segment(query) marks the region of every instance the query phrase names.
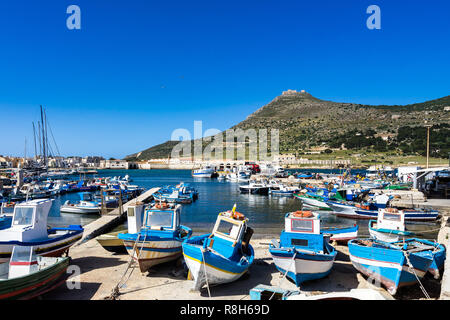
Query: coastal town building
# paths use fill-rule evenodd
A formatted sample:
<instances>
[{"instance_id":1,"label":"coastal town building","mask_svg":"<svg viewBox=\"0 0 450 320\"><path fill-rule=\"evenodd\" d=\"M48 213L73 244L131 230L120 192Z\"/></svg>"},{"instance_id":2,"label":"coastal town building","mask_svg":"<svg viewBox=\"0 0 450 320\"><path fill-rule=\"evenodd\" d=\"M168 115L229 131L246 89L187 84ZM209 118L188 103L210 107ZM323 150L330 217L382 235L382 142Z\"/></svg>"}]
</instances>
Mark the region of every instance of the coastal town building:
<instances>
[{"instance_id":1,"label":"coastal town building","mask_svg":"<svg viewBox=\"0 0 450 320\"><path fill-rule=\"evenodd\" d=\"M109 159L111 160L101 160L99 164L99 168L102 169L128 169L129 167L128 162L125 160L115 160Z\"/></svg>"}]
</instances>

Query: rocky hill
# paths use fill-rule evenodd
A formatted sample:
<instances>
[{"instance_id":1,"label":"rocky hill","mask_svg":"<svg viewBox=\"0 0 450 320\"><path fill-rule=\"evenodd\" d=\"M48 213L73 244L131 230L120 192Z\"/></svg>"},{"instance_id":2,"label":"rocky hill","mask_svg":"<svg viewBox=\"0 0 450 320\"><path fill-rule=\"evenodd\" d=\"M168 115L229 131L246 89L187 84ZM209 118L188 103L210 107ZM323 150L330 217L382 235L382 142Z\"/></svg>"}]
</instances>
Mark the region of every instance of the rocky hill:
<instances>
[{"instance_id":1,"label":"rocky hill","mask_svg":"<svg viewBox=\"0 0 450 320\"><path fill-rule=\"evenodd\" d=\"M395 150L400 153L411 154L422 154L424 149L426 134L425 123L432 125L433 137L431 152L432 156L447 158L450 151L450 111L445 107L450 107L450 96L424 102L406 105L368 105L334 102L319 99L304 91L299 92L292 90L288 90L263 107L257 110L240 123L236 125L231 129L279 129L280 135L280 152L298 154L315 147L326 147L332 149L365 149L377 151ZM144 160L154 158L168 158L173 147L179 142L168 141L126 158L134 160Z\"/></svg>"}]
</instances>

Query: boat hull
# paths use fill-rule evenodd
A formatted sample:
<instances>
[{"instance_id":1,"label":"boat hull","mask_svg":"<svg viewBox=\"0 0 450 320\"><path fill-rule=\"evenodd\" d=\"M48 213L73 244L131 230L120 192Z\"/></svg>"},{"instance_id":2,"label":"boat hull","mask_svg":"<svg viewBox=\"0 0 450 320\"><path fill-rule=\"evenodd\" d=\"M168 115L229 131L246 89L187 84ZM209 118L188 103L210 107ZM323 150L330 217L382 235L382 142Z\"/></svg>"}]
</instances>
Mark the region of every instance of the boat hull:
<instances>
[{"instance_id":1,"label":"boat hull","mask_svg":"<svg viewBox=\"0 0 450 320\"><path fill-rule=\"evenodd\" d=\"M406 222L407 221L432 221L437 219L438 217L438 211L433 210L428 212L419 210L403 210L404 212ZM355 218L364 219L376 219L378 216L378 210L367 210L357 209L359 210L355 210L356 215Z\"/></svg>"},{"instance_id":2,"label":"boat hull","mask_svg":"<svg viewBox=\"0 0 450 320\"><path fill-rule=\"evenodd\" d=\"M300 195L294 195L295 197L299 199L305 204L309 206L317 207L317 208L325 210L330 210L330 208L326 202L312 198Z\"/></svg>"},{"instance_id":3,"label":"boat hull","mask_svg":"<svg viewBox=\"0 0 450 320\"><path fill-rule=\"evenodd\" d=\"M403 252L401 250L397 250L367 246L362 246L355 243L355 239L348 242L350 259L353 265L358 271L375 281L384 285L390 294L396 295L398 288L415 284L417 283L416 275L420 280L424 276L428 268L432 262L432 258L428 255L420 253L412 253L408 255L413 268L409 267Z\"/></svg>"},{"instance_id":4,"label":"boat hull","mask_svg":"<svg viewBox=\"0 0 450 320\"><path fill-rule=\"evenodd\" d=\"M351 227L345 228L333 228L321 229L321 233L325 234L329 234L331 235L330 239L331 241L344 242L357 238L358 234L359 227L356 225Z\"/></svg>"},{"instance_id":5,"label":"boat hull","mask_svg":"<svg viewBox=\"0 0 450 320\"><path fill-rule=\"evenodd\" d=\"M0 280L0 299L30 299L47 292L59 286L64 283L68 276L67 270L71 258L65 257L62 258L56 258L60 260L49 267L37 272L24 276L6 280Z\"/></svg>"},{"instance_id":6,"label":"boat hull","mask_svg":"<svg viewBox=\"0 0 450 320\"><path fill-rule=\"evenodd\" d=\"M286 276L292 280L297 286L306 281L314 280L326 277L330 273L333 266L336 255L336 251L332 254L311 254L298 251L296 253L295 259L293 260L295 251L290 248L275 248L271 245L269 251L277 269L283 274L287 272Z\"/></svg>"},{"instance_id":7,"label":"boat hull","mask_svg":"<svg viewBox=\"0 0 450 320\"><path fill-rule=\"evenodd\" d=\"M443 270L446 257L446 249L444 245L436 242L424 239L413 238L405 240L408 242L417 242L421 244L431 246L435 248L431 252L433 257L433 261L427 270L435 279L439 279L442 271Z\"/></svg>"},{"instance_id":8,"label":"boat hull","mask_svg":"<svg viewBox=\"0 0 450 320\"><path fill-rule=\"evenodd\" d=\"M239 188L241 193L254 194L268 195L269 191L269 187L253 188L247 188L242 186Z\"/></svg>"},{"instance_id":9,"label":"boat hull","mask_svg":"<svg viewBox=\"0 0 450 320\"><path fill-rule=\"evenodd\" d=\"M138 241L135 249L135 241L131 240L123 240L123 243L127 251L139 265L141 272L145 272L152 267L156 265L175 260L181 257L182 251L181 241L175 240L144 241ZM136 252L132 252L134 248Z\"/></svg>"},{"instance_id":10,"label":"boat hull","mask_svg":"<svg viewBox=\"0 0 450 320\"><path fill-rule=\"evenodd\" d=\"M122 240L117 237L118 233L122 232L126 232L124 231L119 231L111 233L110 233L98 236L96 239L99 244L106 250L113 253L127 253L127 250L124 245Z\"/></svg>"},{"instance_id":11,"label":"boat hull","mask_svg":"<svg viewBox=\"0 0 450 320\"><path fill-rule=\"evenodd\" d=\"M332 209L333 213L338 216L353 218L357 217L356 208L355 206L341 203L332 201L327 201L328 206Z\"/></svg>"},{"instance_id":12,"label":"boat hull","mask_svg":"<svg viewBox=\"0 0 450 320\"><path fill-rule=\"evenodd\" d=\"M245 274L253 261L254 253L253 249L251 245L247 246L250 252L246 259L248 261L243 263L230 260L211 250L207 250L202 254L203 247L201 245L186 243L183 243L183 255L186 263L189 269L190 275L193 279L193 290L200 291L207 283L209 286L233 282L237 280ZM205 275L205 268L206 270L206 278Z\"/></svg>"},{"instance_id":13,"label":"boat hull","mask_svg":"<svg viewBox=\"0 0 450 320\"><path fill-rule=\"evenodd\" d=\"M65 213L87 214L96 214L100 213L101 209L99 208L75 208L65 207L61 207L60 212Z\"/></svg>"},{"instance_id":14,"label":"boat hull","mask_svg":"<svg viewBox=\"0 0 450 320\"><path fill-rule=\"evenodd\" d=\"M64 252L68 252L69 248L76 242L82 238L83 229L71 231L65 235L49 239L50 240L44 241L21 242L19 241L0 241L0 263L6 262L10 259L14 245L18 245L33 246L36 254L46 257L57 257L61 256Z\"/></svg>"}]
</instances>

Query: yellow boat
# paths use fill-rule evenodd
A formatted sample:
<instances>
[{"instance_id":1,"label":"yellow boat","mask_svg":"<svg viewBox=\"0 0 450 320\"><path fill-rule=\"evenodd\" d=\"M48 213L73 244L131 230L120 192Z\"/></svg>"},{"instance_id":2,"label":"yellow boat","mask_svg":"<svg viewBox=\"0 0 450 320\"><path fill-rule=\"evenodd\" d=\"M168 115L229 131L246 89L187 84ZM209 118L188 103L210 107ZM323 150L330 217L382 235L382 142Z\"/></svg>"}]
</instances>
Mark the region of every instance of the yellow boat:
<instances>
[{"instance_id":1,"label":"yellow boat","mask_svg":"<svg viewBox=\"0 0 450 320\"><path fill-rule=\"evenodd\" d=\"M122 240L117 237L118 234L121 233L127 232L127 229L123 229L116 231L98 236L96 239L101 246L106 250L115 253L121 253L126 254L127 252Z\"/></svg>"}]
</instances>

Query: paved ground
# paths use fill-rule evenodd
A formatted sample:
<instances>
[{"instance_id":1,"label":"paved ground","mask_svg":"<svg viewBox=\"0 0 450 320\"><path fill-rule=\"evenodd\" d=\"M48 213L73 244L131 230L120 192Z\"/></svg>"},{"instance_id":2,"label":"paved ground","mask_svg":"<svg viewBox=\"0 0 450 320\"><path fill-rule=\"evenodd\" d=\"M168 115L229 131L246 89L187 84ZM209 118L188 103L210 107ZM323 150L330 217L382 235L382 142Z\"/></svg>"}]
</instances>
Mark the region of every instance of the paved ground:
<instances>
[{"instance_id":1,"label":"paved ground","mask_svg":"<svg viewBox=\"0 0 450 320\"><path fill-rule=\"evenodd\" d=\"M81 271L80 281L81 289L74 289L70 290L64 285L44 296L43 299L54 299L99 300L110 296L112 290L118 282L127 266L129 256L112 254L105 250L93 239L71 250L72 264L80 267ZM172 300L181 299L209 299L206 289L199 293L191 291L192 282L186 279L187 274L180 259L179 261L157 266L149 273L141 274L139 269L135 269L124 288L120 289L119 299L129 300L137 299L141 300L166 299ZM250 273L234 283L226 284L211 288L212 299L225 299L229 300L244 299L249 299L249 290L260 284L279 286L285 289L296 290L295 284L286 279L281 282L282 278L272 262L267 249L268 247L269 239L252 240L255 251L255 261L250 269ZM364 279L353 267L349 259L347 246L337 246L338 256L330 275L326 278L306 283L302 290L312 294L320 292L345 291L355 288L375 288ZM418 285L400 290L396 297L400 299L422 299L424 296ZM424 286L433 299L439 298L440 282L430 278L424 281ZM67 281L72 284L73 277Z\"/></svg>"}]
</instances>

